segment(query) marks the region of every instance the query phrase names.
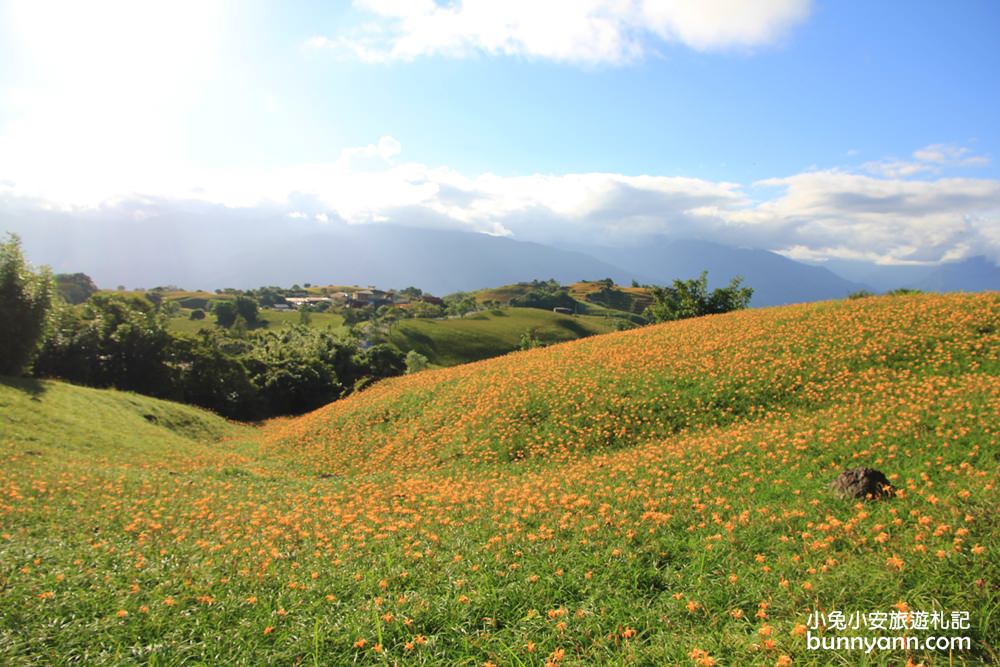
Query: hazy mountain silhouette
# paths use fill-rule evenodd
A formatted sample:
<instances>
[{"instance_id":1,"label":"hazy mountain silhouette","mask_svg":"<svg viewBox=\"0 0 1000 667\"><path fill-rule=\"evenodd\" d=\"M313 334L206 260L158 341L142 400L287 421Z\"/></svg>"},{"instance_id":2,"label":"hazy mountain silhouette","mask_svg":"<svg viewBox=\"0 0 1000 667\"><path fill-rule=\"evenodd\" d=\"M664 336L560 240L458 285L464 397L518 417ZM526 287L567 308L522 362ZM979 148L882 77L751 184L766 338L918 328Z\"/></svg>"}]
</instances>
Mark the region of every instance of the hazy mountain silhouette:
<instances>
[{"instance_id":1,"label":"hazy mountain silhouette","mask_svg":"<svg viewBox=\"0 0 1000 667\"><path fill-rule=\"evenodd\" d=\"M766 250L733 247L705 241L658 238L639 247L625 248L593 247L579 248L609 263L628 267L658 283L668 283L676 278L695 278L704 270L709 271L709 283L711 288L725 286L733 276L742 275L745 283L754 289L752 305L763 306L841 298L866 286L845 279L824 268L800 263Z\"/></svg>"},{"instance_id":2,"label":"hazy mountain silhouette","mask_svg":"<svg viewBox=\"0 0 1000 667\"><path fill-rule=\"evenodd\" d=\"M558 249L539 244L474 233L376 225L359 225L322 234L314 234L245 250L236 256L220 279L226 285L285 284L308 281L317 284L353 284L400 288L411 285L439 294L478 289L534 279L553 279L563 282L607 278L626 283L638 275L582 253Z\"/></svg>"},{"instance_id":3,"label":"hazy mountain silhouette","mask_svg":"<svg viewBox=\"0 0 1000 667\"><path fill-rule=\"evenodd\" d=\"M821 265L847 279L866 283L879 292L900 288L913 288L931 291L967 291L1000 290L1000 267L981 255L964 260L933 265L878 265L866 262L839 260L831 260Z\"/></svg>"},{"instance_id":4,"label":"hazy mountain silhouette","mask_svg":"<svg viewBox=\"0 0 1000 667\"><path fill-rule=\"evenodd\" d=\"M622 284L642 276L580 253L512 239L465 232L371 225L318 224L293 220L253 219L175 215L149 220L76 220L58 214L32 215L30 221L4 220L4 229L21 234L26 254L32 263L49 265L57 272L85 272L101 287L176 285L190 289L241 288L299 283L373 285L398 288L413 285L437 294L477 289L539 278L568 282L609 277Z\"/></svg>"},{"instance_id":5,"label":"hazy mountain silhouette","mask_svg":"<svg viewBox=\"0 0 1000 667\"><path fill-rule=\"evenodd\" d=\"M982 255L957 262L949 262L938 265L928 276L912 285L915 288L934 291L967 291L1000 290L1000 268Z\"/></svg>"},{"instance_id":6,"label":"hazy mountain silhouette","mask_svg":"<svg viewBox=\"0 0 1000 667\"><path fill-rule=\"evenodd\" d=\"M20 233L28 259L37 264L49 264L56 272L85 272L103 287L149 287L172 284L192 289L241 288L299 283L373 285L398 288L411 285L439 294L551 277L562 282L611 278L625 284L631 282L667 284L676 278L693 278L707 269L712 287L721 286L738 274L754 289L753 305L761 306L839 298L864 287L878 291L901 287L946 291L1000 289L1000 269L984 257L934 266L886 266L833 260L823 266L807 265L766 250L739 248L709 242L658 237L637 247L576 246L568 248L460 231L368 224L321 223L266 214L248 215L246 211L193 206L181 211L171 210L147 219L136 219L126 211L103 211L88 217L52 211L6 211L0 230Z\"/></svg>"}]
</instances>

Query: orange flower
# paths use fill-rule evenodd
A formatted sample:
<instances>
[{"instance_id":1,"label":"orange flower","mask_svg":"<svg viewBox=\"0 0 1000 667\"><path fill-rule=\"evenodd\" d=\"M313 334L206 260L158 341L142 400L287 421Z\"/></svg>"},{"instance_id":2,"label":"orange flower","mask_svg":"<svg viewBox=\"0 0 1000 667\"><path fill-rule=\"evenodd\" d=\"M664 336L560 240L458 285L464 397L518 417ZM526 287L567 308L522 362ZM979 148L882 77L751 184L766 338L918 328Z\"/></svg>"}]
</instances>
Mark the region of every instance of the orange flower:
<instances>
[{"instance_id":1,"label":"orange flower","mask_svg":"<svg viewBox=\"0 0 1000 667\"><path fill-rule=\"evenodd\" d=\"M689 655L698 667L712 667L717 664L717 661L702 649L694 648Z\"/></svg>"}]
</instances>

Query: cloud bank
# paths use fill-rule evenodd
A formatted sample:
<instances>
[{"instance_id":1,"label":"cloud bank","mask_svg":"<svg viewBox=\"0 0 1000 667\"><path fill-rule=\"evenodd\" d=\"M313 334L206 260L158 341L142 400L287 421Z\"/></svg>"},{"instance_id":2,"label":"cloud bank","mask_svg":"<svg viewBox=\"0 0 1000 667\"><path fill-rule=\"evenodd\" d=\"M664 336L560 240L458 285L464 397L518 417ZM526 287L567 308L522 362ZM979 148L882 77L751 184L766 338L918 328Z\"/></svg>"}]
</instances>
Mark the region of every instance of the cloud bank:
<instances>
[{"instance_id":1,"label":"cloud bank","mask_svg":"<svg viewBox=\"0 0 1000 667\"><path fill-rule=\"evenodd\" d=\"M113 173L102 183L99 173L88 174L87 197L80 196L77 180L71 179L62 190L49 172L44 180L19 179L15 166L0 164L0 214L16 212L23 221L35 213L59 211L86 219L124 217L138 222L158 218L174 219L186 209L214 207L228 219L269 220L299 225L387 224L463 230L556 244L635 245L654 235L701 239L778 251L798 259L845 258L891 263L948 261L981 254L1000 260L1000 180L949 175L929 180L872 174L864 168L816 170L744 184L671 176L600 173L538 174L514 177L487 173L471 176L452 169L402 160L402 145L389 136L373 144L344 150L337 161L272 170L200 171L188 168L176 173L151 174L123 184ZM984 159L961 147L930 146L913 153L949 172L960 161L977 165Z\"/></svg>"},{"instance_id":2,"label":"cloud bank","mask_svg":"<svg viewBox=\"0 0 1000 667\"><path fill-rule=\"evenodd\" d=\"M506 0L459 0L447 4L428 0L355 0L355 6L370 20L346 34L313 37L306 42L306 48L335 50L369 62L410 61L422 56L464 57L476 54L518 56L581 64L619 64L643 57L665 44L676 43L700 51L758 47L772 43L809 15L809 0L572 0Z\"/></svg>"}]
</instances>

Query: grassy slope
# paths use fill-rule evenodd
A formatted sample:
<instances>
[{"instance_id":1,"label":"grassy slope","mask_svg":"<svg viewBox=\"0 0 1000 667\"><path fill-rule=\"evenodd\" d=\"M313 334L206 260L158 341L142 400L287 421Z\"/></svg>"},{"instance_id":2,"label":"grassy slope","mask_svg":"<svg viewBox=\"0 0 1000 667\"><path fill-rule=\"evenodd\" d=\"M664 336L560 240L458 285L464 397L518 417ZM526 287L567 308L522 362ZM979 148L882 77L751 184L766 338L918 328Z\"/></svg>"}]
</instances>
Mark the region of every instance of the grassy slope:
<instances>
[{"instance_id":1,"label":"grassy slope","mask_svg":"<svg viewBox=\"0 0 1000 667\"><path fill-rule=\"evenodd\" d=\"M105 456L113 454L123 456L158 454L173 451L182 452L199 451L209 442L245 431L244 427L233 424L205 410L126 392L79 387L60 382L0 377L0 441L16 450L31 451L33 456Z\"/></svg>"},{"instance_id":2,"label":"grassy slope","mask_svg":"<svg viewBox=\"0 0 1000 667\"><path fill-rule=\"evenodd\" d=\"M563 342L613 330L611 324L603 318L583 316L576 317L560 315L545 310L522 308L506 308L497 311L481 312L462 318L439 320L415 319L402 321L394 326L390 340L403 350L415 349L437 366L450 366L502 355L518 349L521 335L530 330L543 343Z\"/></svg>"},{"instance_id":3,"label":"grassy slope","mask_svg":"<svg viewBox=\"0 0 1000 667\"><path fill-rule=\"evenodd\" d=\"M580 314L604 317L619 317L640 323L634 316L642 313L652 300L646 288L637 288L616 286L615 304L603 304L593 300L593 295L604 286L596 282L582 281L567 286L569 295L576 303L576 312ZM512 299L526 295L532 289L530 283L520 283L493 288L484 289L472 293L475 299L481 303L496 301L502 304L508 304Z\"/></svg>"},{"instance_id":4,"label":"grassy slope","mask_svg":"<svg viewBox=\"0 0 1000 667\"><path fill-rule=\"evenodd\" d=\"M206 446L178 476L157 465L165 449L155 435L142 436L149 454L83 461L23 455L25 432L0 439L0 655L5 663L222 662L292 664L695 664L691 652L703 649L724 665L827 664L902 665L903 652L825 654L805 650L801 627L812 609L887 610L893 607L971 611L973 652L910 655L925 664L983 664L996 650L1000 535L997 527L1000 385L1000 296L990 294L880 298L741 312L602 336L473 364L394 379L301 418L279 420L235 443ZM865 464L885 469L901 492L892 501L866 504L836 498L827 485L842 468ZM30 448L61 446L57 428Z\"/></svg>"},{"instance_id":5,"label":"grassy slope","mask_svg":"<svg viewBox=\"0 0 1000 667\"><path fill-rule=\"evenodd\" d=\"M653 301L648 289L641 287L633 287L615 286L615 290L618 294L617 300L621 302L622 307L609 309L637 314L641 314ZM595 293L600 291L603 285L594 282L583 281L568 285L570 296L580 301L593 305L591 299Z\"/></svg>"}]
</instances>

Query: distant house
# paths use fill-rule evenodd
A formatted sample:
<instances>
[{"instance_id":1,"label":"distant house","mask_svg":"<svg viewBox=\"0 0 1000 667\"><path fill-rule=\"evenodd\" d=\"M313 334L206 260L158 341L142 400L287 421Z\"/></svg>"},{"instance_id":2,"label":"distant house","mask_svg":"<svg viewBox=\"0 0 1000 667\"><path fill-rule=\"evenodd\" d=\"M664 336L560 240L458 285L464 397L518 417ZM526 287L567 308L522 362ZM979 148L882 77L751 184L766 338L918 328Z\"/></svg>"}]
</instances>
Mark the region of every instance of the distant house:
<instances>
[{"instance_id":1,"label":"distant house","mask_svg":"<svg viewBox=\"0 0 1000 667\"><path fill-rule=\"evenodd\" d=\"M420 296L417 300L426 303L439 306L444 306L445 303L443 299L435 296L425 294Z\"/></svg>"},{"instance_id":2,"label":"distant house","mask_svg":"<svg viewBox=\"0 0 1000 667\"><path fill-rule=\"evenodd\" d=\"M569 308L565 307L555 307L552 309L554 313L560 314L573 315L573 310Z\"/></svg>"},{"instance_id":3,"label":"distant house","mask_svg":"<svg viewBox=\"0 0 1000 667\"><path fill-rule=\"evenodd\" d=\"M308 297L286 297L286 301L293 307L300 308L305 305L310 305L320 303L331 302L334 300L329 297L321 297L312 296Z\"/></svg>"},{"instance_id":4,"label":"distant house","mask_svg":"<svg viewBox=\"0 0 1000 667\"><path fill-rule=\"evenodd\" d=\"M358 306L369 305L378 306L391 303L392 299L391 295L387 292L375 289L365 289L356 291L349 296L347 305L352 306Z\"/></svg>"}]
</instances>

